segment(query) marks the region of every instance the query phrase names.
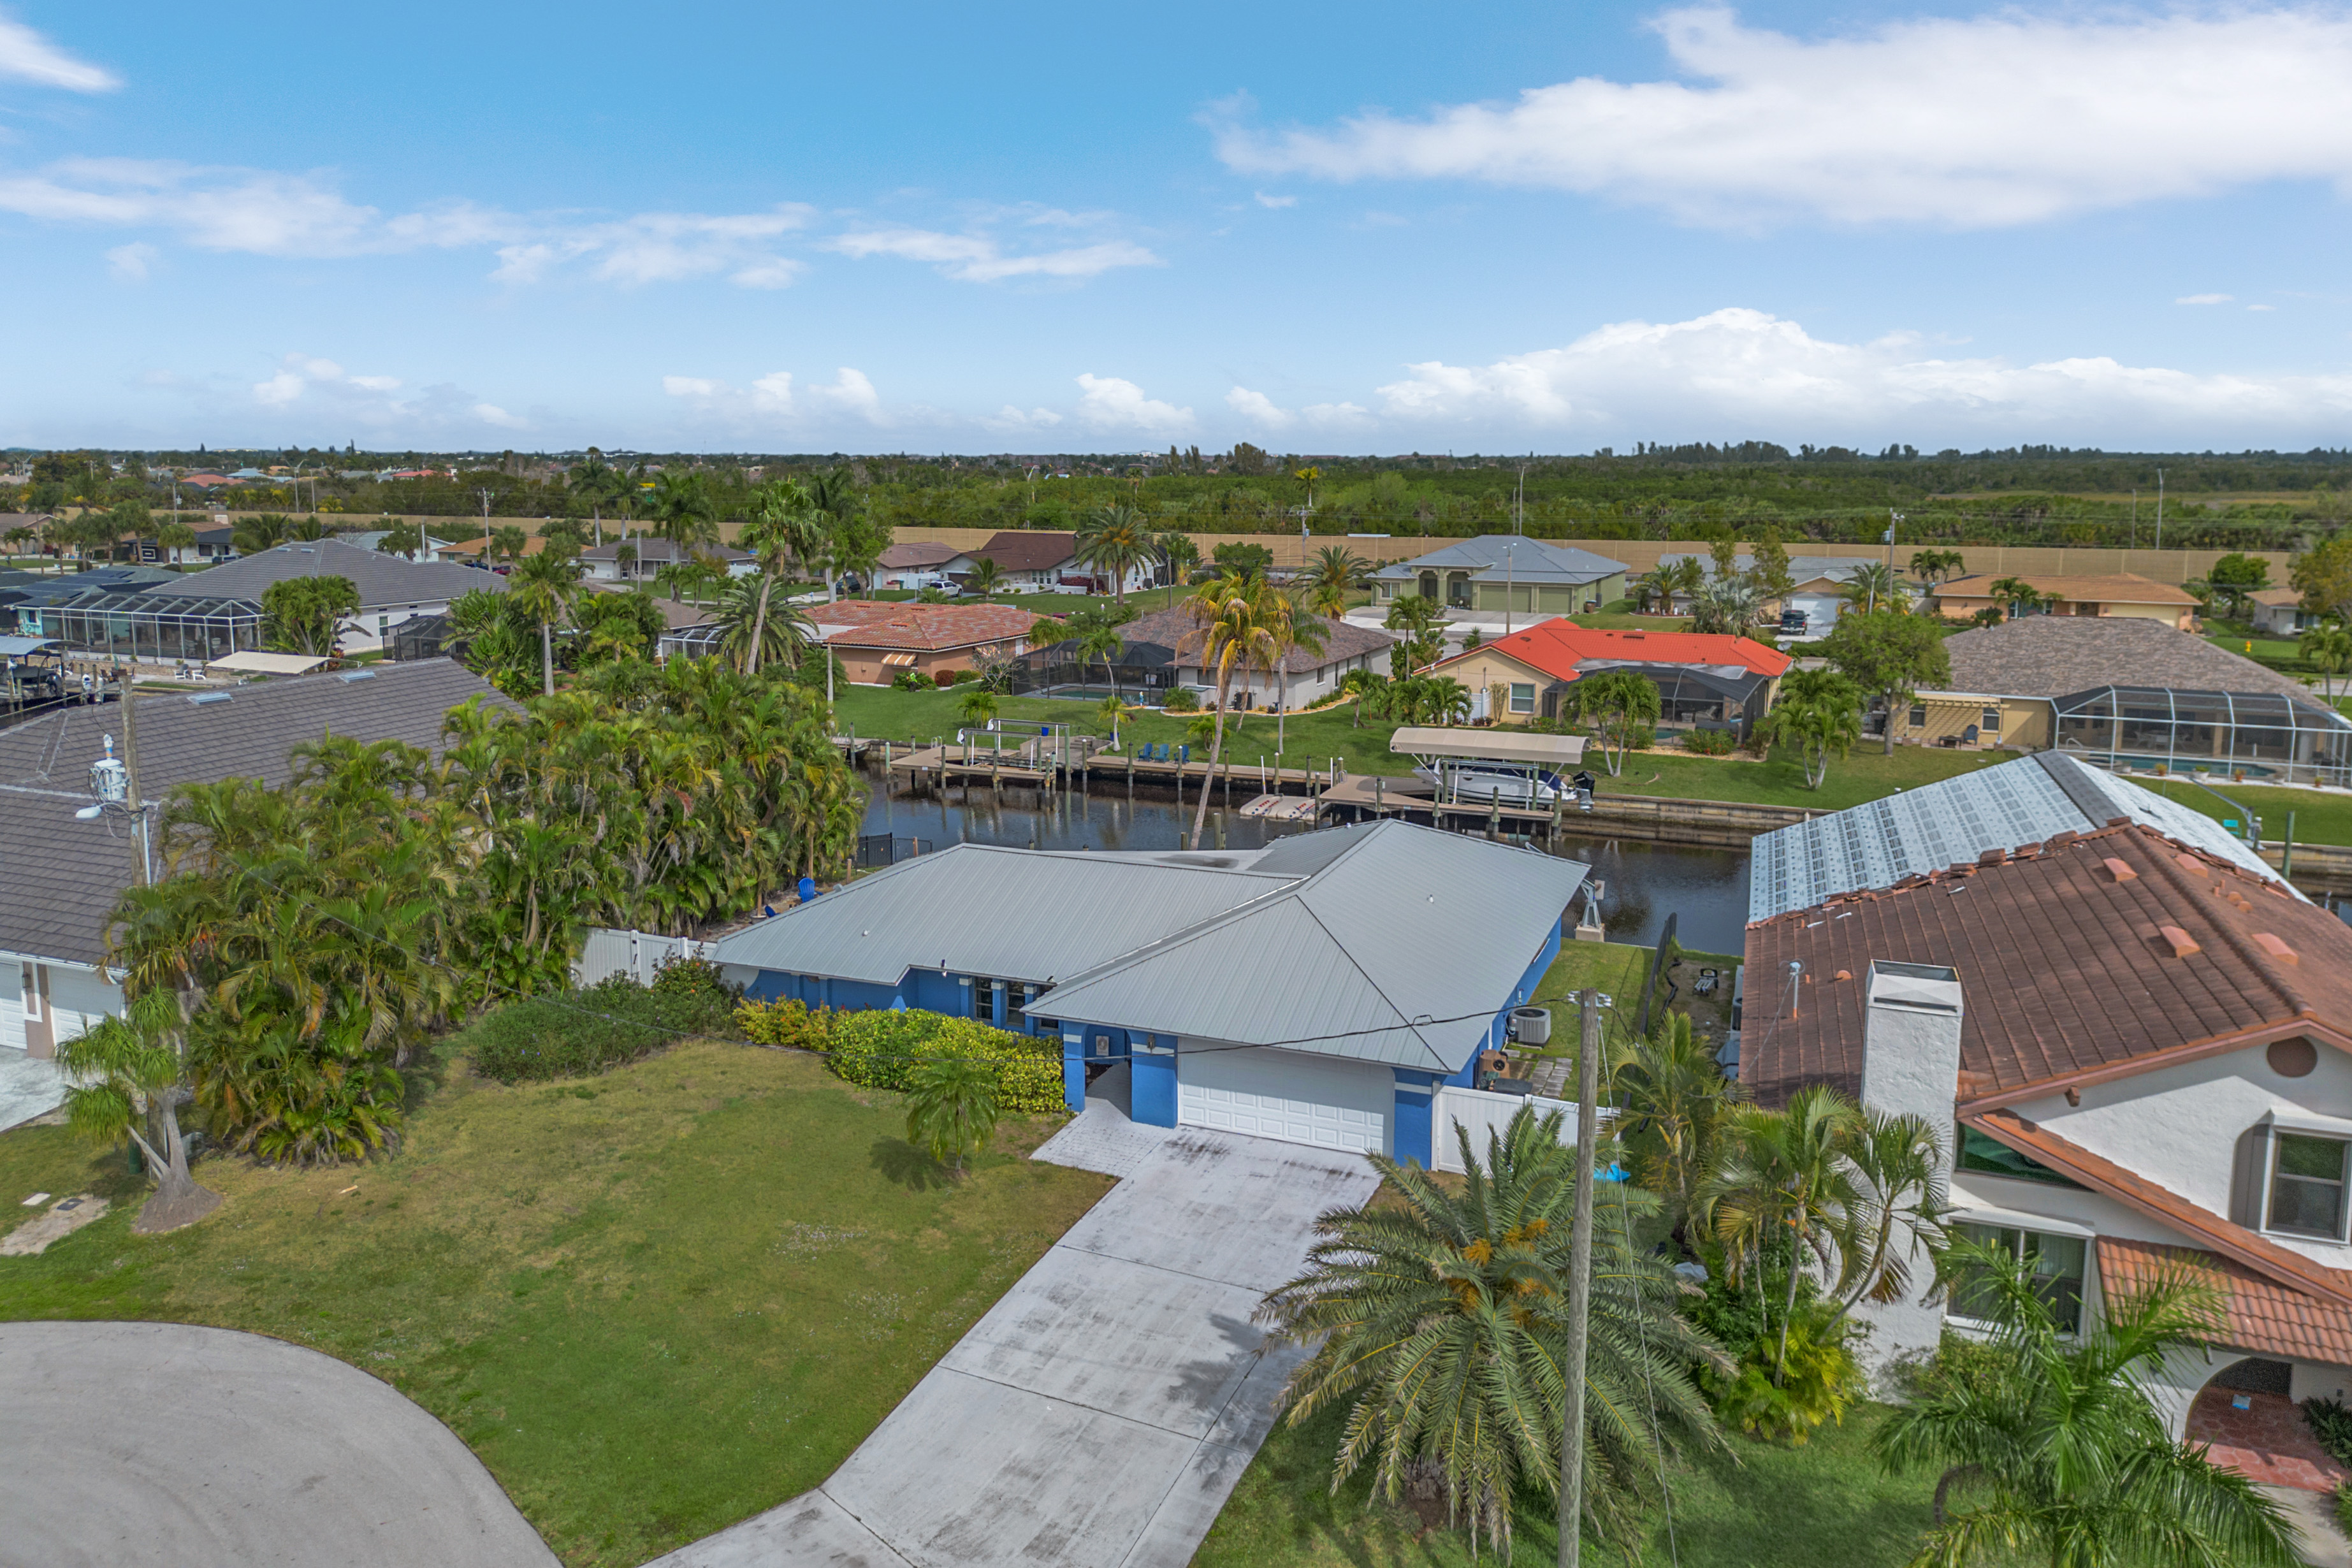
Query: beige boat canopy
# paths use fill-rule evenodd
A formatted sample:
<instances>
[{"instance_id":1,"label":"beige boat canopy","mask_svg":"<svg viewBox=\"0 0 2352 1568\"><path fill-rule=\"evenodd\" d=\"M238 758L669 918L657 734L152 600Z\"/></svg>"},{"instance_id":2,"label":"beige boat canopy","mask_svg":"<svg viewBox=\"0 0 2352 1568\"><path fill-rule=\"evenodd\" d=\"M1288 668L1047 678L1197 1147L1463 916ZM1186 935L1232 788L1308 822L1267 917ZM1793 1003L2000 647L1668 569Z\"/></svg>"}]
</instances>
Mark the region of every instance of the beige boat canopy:
<instances>
[{"instance_id":1,"label":"beige boat canopy","mask_svg":"<svg viewBox=\"0 0 2352 1568\"><path fill-rule=\"evenodd\" d=\"M1512 730L1406 726L1395 731L1389 748L1394 752L1425 760L1444 759L1486 761L1562 769L1580 766L1587 738L1528 733Z\"/></svg>"},{"instance_id":2,"label":"beige boat canopy","mask_svg":"<svg viewBox=\"0 0 2352 1568\"><path fill-rule=\"evenodd\" d=\"M327 663L326 657L253 650L240 650L208 662L207 672L228 674L289 676L310 673Z\"/></svg>"}]
</instances>

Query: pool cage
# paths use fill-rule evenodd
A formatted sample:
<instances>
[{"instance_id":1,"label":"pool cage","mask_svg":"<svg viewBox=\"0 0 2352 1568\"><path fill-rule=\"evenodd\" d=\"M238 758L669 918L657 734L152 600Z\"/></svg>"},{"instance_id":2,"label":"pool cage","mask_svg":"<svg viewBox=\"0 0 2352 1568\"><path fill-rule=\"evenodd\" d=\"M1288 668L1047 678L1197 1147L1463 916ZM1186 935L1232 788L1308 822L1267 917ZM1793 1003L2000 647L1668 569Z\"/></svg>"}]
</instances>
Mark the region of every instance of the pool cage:
<instances>
[{"instance_id":1,"label":"pool cage","mask_svg":"<svg viewBox=\"0 0 2352 1568\"><path fill-rule=\"evenodd\" d=\"M1034 648L1012 660L1006 676L1011 694L1087 698L1118 695L1126 700L1156 706L1177 683L1176 650L1164 645L1136 641L1126 642L1107 668L1100 656L1081 657L1077 639L1068 639L1042 647Z\"/></svg>"},{"instance_id":2,"label":"pool cage","mask_svg":"<svg viewBox=\"0 0 2352 1568\"><path fill-rule=\"evenodd\" d=\"M41 610L42 633L65 643L72 652L152 663L205 662L236 651L261 649L264 611L257 600L201 598L150 593L93 595Z\"/></svg>"},{"instance_id":3,"label":"pool cage","mask_svg":"<svg viewBox=\"0 0 2352 1568\"><path fill-rule=\"evenodd\" d=\"M2163 768L2169 773L2204 772L2288 782L2352 785L2352 720L2317 703L2281 694L2105 686L2054 700L2057 748L2112 770Z\"/></svg>"}]
</instances>

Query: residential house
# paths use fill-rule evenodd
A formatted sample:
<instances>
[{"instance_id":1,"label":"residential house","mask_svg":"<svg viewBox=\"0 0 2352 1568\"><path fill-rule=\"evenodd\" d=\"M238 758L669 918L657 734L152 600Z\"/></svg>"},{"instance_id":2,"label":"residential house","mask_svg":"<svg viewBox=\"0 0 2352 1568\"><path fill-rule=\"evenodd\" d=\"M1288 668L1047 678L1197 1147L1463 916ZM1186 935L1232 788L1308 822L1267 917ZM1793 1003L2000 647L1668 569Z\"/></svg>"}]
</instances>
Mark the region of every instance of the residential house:
<instances>
[{"instance_id":1,"label":"residential house","mask_svg":"<svg viewBox=\"0 0 2352 1568\"><path fill-rule=\"evenodd\" d=\"M1846 589L1861 569L1885 563L1880 556L1790 555L1787 567L1792 585L1787 595L1763 601L1759 607L1770 618L1803 616L1803 626L1783 626L1792 637L1826 636L1846 607ZM1660 556L1660 569L1670 569L1686 559L1698 561L1703 578L1711 581L1716 573L1712 555L1670 553ZM1677 616L1691 613L1691 601L1688 594L1676 593L1670 607ZM1743 573L1754 570L1754 555L1742 552L1736 556L1736 568Z\"/></svg>"},{"instance_id":2,"label":"residential house","mask_svg":"<svg viewBox=\"0 0 2352 1568\"><path fill-rule=\"evenodd\" d=\"M2352 783L2352 722L2301 683L2196 636L2147 618L2033 616L1958 633L1945 639L1952 670L1950 682L1918 693L1897 720L1898 741L1972 749L2057 747L2107 768L2150 768L2327 783Z\"/></svg>"},{"instance_id":3,"label":"residential house","mask_svg":"<svg viewBox=\"0 0 2352 1568\"><path fill-rule=\"evenodd\" d=\"M909 670L942 680L992 660L1013 658L1027 650L1027 634L1037 617L1035 612L1003 605L845 600L809 606L804 611L827 647L840 659L847 679L854 684L887 685Z\"/></svg>"},{"instance_id":4,"label":"residential house","mask_svg":"<svg viewBox=\"0 0 2352 1568\"><path fill-rule=\"evenodd\" d=\"M2079 1329L2166 1269L2186 1270L2221 1294L2221 1325L2209 1344L2178 1348L2147 1379L2174 1435L2215 1444L2215 1458L2320 1490L2333 1482L2289 1402L2352 1390L2352 930L2267 877L2138 820L2067 832L1753 923L1747 937L1739 1078L1760 1103L1778 1106L1806 1084L1831 1084L1878 1112L1917 1114L1940 1131L1957 1233L2030 1261L2062 1326ZM1947 1299L1911 1298L1866 1311L1872 1365L1933 1348L1943 1331L1980 1331L1983 1300L1963 1277Z\"/></svg>"},{"instance_id":5,"label":"residential house","mask_svg":"<svg viewBox=\"0 0 2352 1568\"><path fill-rule=\"evenodd\" d=\"M2247 603L2248 617L2256 630L2280 638L2295 637L2317 624L2323 618L2303 607L2303 594L2290 586L2252 590L2242 595Z\"/></svg>"},{"instance_id":6,"label":"residential house","mask_svg":"<svg viewBox=\"0 0 2352 1568\"><path fill-rule=\"evenodd\" d=\"M2184 632L2195 629L2198 603L2186 590L2130 574L2084 575L1978 574L1947 580L1934 591L1935 610L1948 619L1967 621L1988 608L2011 613L2013 606L2007 598L1994 591L1993 584L2014 577L2034 590L2046 603L2024 612L2025 616L2039 616L2149 619Z\"/></svg>"},{"instance_id":7,"label":"residential house","mask_svg":"<svg viewBox=\"0 0 2352 1568\"><path fill-rule=\"evenodd\" d=\"M138 838L127 823L111 816L83 822L75 814L91 804L87 770L123 739L121 709L112 705L68 709L0 731L0 1047L46 1057L101 1016L121 1013L119 980L105 967L105 930L121 890L142 880ZM220 692L137 697L138 785L153 811L174 786L242 777L278 785L289 775L291 748L331 733L366 742L391 739L437 751L446 712L470 699L506 702L476 676L446 659L259 683Z\"/></svg>"},{"instance_id":8,"label":"residential house","mask_svg":"<svg viewBox=\"0 0 2352 1568\"><path fill-rule=\"evenodd\" d=\"M1727 730L1745 737L1769 708L1791 656L1742 636L1586 628L1566 619L1552 619L1486 643L1432 667L1433 673L1456 679L1472 690L1473 720L1509 724L1559 717L1572 706L1570 687L1582 677L1611 668L1631 668L1659 687L1662 728Z\"/></svg>"},{"instance_id":9,"label":"residential house","mask_svg":"<svg viewBox=\"0 0 2352 1568\"><path fill-rule=\"evenodd\" d=\"M1522 535L1485 535L1452 542L1429 553L1384 566L1370 575L1378 605L1390 605L1401 595L1417 595L1436 602L1449 611L1491 616L1568 615L1599 608L1626 596L1625 568L1622 563L1592 552Z\"/></svg>"},{"instance_id":10,"label":"residential house","mask_svg":"<svg viewBox=\"0 0 2352 1568\"><path fill-rule=\"evenodd\" d=\"M951 585L947 567L961 553L954 545L927 542L896 542L885 549L878 559L875 585L884 589L908 591Z\"/></svg>"},{"instance_id":11,"label":"residential house","mask_svg":"<svg viewBox=\"0 0 2352 1568\"><path fill-rule=\"evenodd\" d=\"M654 578L662 567L689 559L722 563L727 575L735 579L753 575L759 570L756 555L733 547L705 545L682 548L669 540L649 535L641 535L624 541L615 541L583 551L579 556L584 577L591 582L618 582ZM625 561L621 553L625 547L631 552Z\"/></svg>"},{"instance_id":12,"label":"residential house","mask_svg":"<svg viewBox=\"0 0 2352 1568\"><path fill-rule=\"evenodd\" d=\"M432 562L463 565L500 567L507 564L504 557L498 553L490 542L478 533L457 536L446 541L430 540L424 552ZM542 553L551 542L534 532L525 537L521 557L526 558ZM374 548L373 540L364 547Z\"/></svg>"},{"instance_id":13,"label":"residential house","mask_svg":"<svg viewBox=\"0 0 2352 1568\"><path fill-rule=\"evenodd\" d=\"M1000 573L998 592L1063 591L1111 593L1115 585L1104 573L1077 562L1076 533L1030 531L1000 531L981 545L959 552L939 569L965 585L982 559L992 561ZM1156 580L1156 558L1130 568L1125 586L1130 593L1151 585Z\"/></svg>"},{"instance_id":14,"label":"residential house","mask_svg":"<svg viewBox=\"0 0 2352 1568\"><path fill-rule=\"evenodd\" d=\"M1178 687L1190 687L1206 701L1215 691L1216 672L1203 658L1204 630L1187 610L1173 608L1145 614L1118 628L1123 642L1107 671L1101 657L1082 654L1075 638L1032 651L1022 675L1024 688L1113 685L1149 699L1160 699ZM1277 668L1244 664L1234 670L1229 692L1234 707L1300 709L1334 694L1349 670L1364 669L1388 674L1389 652L1397 640L1388 633L1335 618L1316 616L1321 647L1296 647Z\"/></svg>"},{"instance_id":15,"label":"residential house","mask_svg":"<svg viewBox=\"0 0 2352 1568\"><path fill-rule=\"evenodd\" d=\"M1502 1046L1510 1010L1528 1002L1559 947L1562 915L1585 879L1586 867L1536 851L1387 820L1286 837L1260 850L1157 854L1035 851L966 843L901 863L718 941L713 959L752 996L846 1008L925 1007L1062 1041L1066 1102L1082 1110L1089 1093L1124 1093L1132 1120L1155 1126L1199 1126L1433 1164L1433 1096L1470 1084L1481 1053ZM1412 914L1399 916L1399 889L1412 889Z\"/></svg>"}]
</instances>

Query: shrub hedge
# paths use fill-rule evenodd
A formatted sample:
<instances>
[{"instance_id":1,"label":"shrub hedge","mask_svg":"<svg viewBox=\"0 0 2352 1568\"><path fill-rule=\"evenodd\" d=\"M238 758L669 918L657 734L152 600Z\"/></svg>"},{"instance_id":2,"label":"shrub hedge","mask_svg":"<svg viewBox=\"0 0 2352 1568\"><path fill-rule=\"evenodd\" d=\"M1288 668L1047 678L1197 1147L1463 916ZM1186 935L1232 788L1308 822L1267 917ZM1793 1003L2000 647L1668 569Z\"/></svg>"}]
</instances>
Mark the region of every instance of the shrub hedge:
<instances>
[{"instance_id":1,"label":"shrub hedge","mask_svg":"<svg viewBox=\"0 0 2352 1568\"><path fill-rule=\"evenodd\" d=\"M454 1042L481 1075L506 1083L597 1074L652 1054L683 1034L727 1034L733 995L726 987L704 985L699 975L681 974L672 981L667 973L650 988L638 986L625 975L614 975L592 987L517 1002L477 1020Z\"/></svg>"},{"instance_id":2,"label":"shrub hedge","mask_svg":"<svg viewBox=\"0 0 2352 1568\"><path fill-rule=\"evenodd\" d=\"M838 1077L862 1087L904 1091L919 1062L930 1058L960 1055L996 1064L1001 1110L1044 1114L1064 1107L1064 1082L1059 1039L1026 1037L972 1020L909 1008L838 1013L787 1000L770 1003L745 1001L735 1010L734 1022L746 1037L763 1045L830 1052L830 1065Z\"/></svg>"}]
</instances>

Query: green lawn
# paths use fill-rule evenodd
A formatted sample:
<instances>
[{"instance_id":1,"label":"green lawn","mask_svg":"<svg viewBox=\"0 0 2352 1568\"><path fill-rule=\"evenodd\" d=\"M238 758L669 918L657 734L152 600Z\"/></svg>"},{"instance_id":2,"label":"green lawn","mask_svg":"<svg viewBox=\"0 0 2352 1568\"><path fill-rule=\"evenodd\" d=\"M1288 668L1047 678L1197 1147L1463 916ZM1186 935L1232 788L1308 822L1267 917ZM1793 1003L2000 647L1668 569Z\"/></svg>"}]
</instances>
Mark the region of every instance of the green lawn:
<instances>
[{"instance_id":1,"label":"green lawn","mask_svg":"<svg viewBox=\"0 0 2352 1568\"><path fill-rule=\"evenodd\" d=\"M229 1201L205 1223L166 1237L133 1237L128 1226L144 1194L116 1154L95 1156L58 1127L26 1128L0 1136L0 1191L9 1214L32 1191L108 1193L116 1211L36 1258L0 1258L0 1318L170 1320L257 1331L314 1347L384 1378L453 1426L567 1563L635 1564L797 1494L825 1477L997 1297L1111 1184L1107 1178L1023 1159L1051 1123L1013 1121L971 1177L956 1184L905 1142L898 1097L844 1086L810 1058L698 1042L594 1080L504 1089L459 1078L415 1109L406 1149L381 1164L303 1173L210 1159L197 1173Z\"/></svg>"},{"instance_id":2,"label":"green lawn","mask_svg":"<svg viewBox=\"0 0 2352 1568\"><path fill-rule=\"evenodd\" d=\"M1884 1406L1864 1405L1800 1448L1731 1437L1731 1456L1670 1473L1674 1541L1670 1553L1664 1510L1652 1506L1649 1530L1637 1555L1587 1536L1586 1561L1682 1568L1895 1568L1908 1559L1929 1521L1933 1474L1887 1479L1865 1450L1867 1436L1885 1415ZM1194 1560L1192 1568L1470 1568L1473 1560L1463 1534L1444 1527L1442 1502L1434 1510L1433 1529L1404 1503L1371 1502L1368 1479L1360 1475L1333 1495L1329 1462L1340 1435L1345 1408L1335 1406L1298 1428L1278 1426L1243 1478ZM1539 1518L1521 1521L1509 1563L1529 1568L1556 1562L1556 1531ZM1492 1553L1481 1552L1478 1562L1500 1563Z\"/></svg>"}]
</instances>

